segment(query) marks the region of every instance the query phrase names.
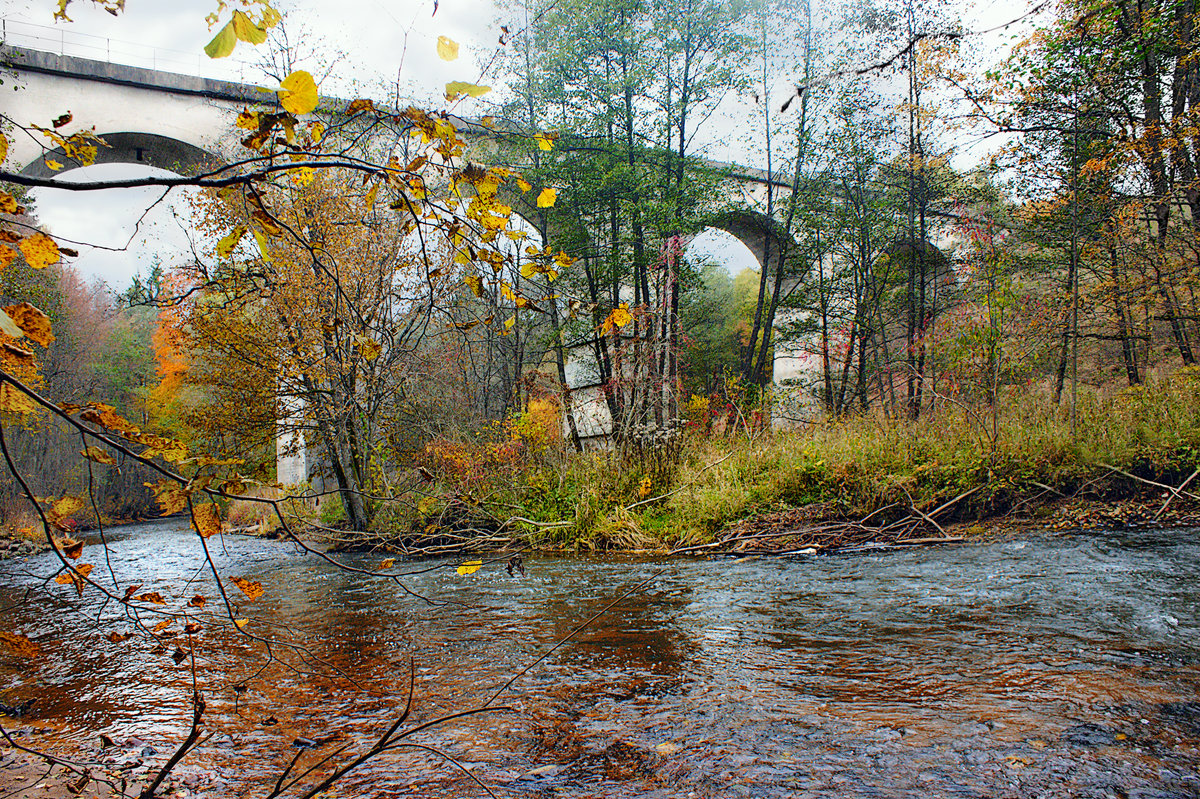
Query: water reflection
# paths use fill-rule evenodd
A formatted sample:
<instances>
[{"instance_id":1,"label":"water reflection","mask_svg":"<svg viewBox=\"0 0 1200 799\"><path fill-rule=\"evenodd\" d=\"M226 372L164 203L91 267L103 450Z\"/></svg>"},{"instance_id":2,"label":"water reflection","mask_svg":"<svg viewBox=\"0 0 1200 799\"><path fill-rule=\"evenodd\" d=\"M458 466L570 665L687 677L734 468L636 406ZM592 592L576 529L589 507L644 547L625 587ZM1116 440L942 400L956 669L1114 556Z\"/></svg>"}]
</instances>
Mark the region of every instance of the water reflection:
<instances>
[{"instance_id":1,"label":"water reflection","mask_svg":"<svg viewBox=\"0 0 1200 799\"><path fill-rule=\"evenodd\" d=\"M466 578L447 568L411 577L406 586L440 605L417 600L383 578L345 572L284 544L227 536L212 552L221 575L258 579L268 591L259 601L238 603L237 615L268 643L250 642L216 611L217 584L197 562L197 542L184 528L162 524L120 531L110 551L118 586L136 582L170 597L174 609L197 593L211 602L191 615L205 627L191 644L176 626L153 640L108 641L107 634L132 630L129 608L43 581L55 566L45 557L0 565L1 629L33 637L44 651L34 663L0 649L0 701L38 696L34 720L65 727L55 740L93 741L96 733L158 742L178 739L189 715L190 657L175 663L175 648L192 649L213 735L187 765L233 786L264 785L291 756L293 739L333 736L342 743L365 742L385 728L405 699L411 662L416 664L417 722L478 703L593 614L600 618L515 684L507 696L518 712L459 721L424 734L420 742L444 748L509 795L628 796L965 795L1092 795L1112 788L1196 794L1200 738L1195 692L1200 680L1200 535L1191 530L1035 539L953 549L787 561L650 561L626 558L530 558L524 579L492 567ZM346 789L366 796L483 794L430 753L392 755L361 770ZM663 574L601 614L613 599L661 569ZM349 557L351 565L373 570L378 559Z\"/></svg>"}]
</instances>

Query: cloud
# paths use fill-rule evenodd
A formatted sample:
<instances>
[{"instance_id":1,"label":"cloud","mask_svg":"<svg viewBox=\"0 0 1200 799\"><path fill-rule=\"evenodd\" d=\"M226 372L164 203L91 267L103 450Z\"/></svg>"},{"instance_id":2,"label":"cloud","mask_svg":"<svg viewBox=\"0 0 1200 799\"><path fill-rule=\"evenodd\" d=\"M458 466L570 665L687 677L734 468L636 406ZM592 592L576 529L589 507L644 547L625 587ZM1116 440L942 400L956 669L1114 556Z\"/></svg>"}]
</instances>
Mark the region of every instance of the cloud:
<instances>
[{"instance_id":1,"label":"cloud","mask_svg":"<svg viewBox=\"0 0 1200 799\"><path fill-rule=\"evenodd\" d=\"M163 189L139 188L81 192L59 189L37 189L32 192L34 212L39 224L81 252L73 264L86 279L99 278L118 291L131 283L133 275L147 270L157 257L165 264L190 254L190 241L175 219L174 211L187 214L187 204L180 202L183 192L175 190L163 201ZM72 182L118 179L168 173L162 170L123 164L106 164L66 172L61 179Z\"/></svg>"}]
</instances>

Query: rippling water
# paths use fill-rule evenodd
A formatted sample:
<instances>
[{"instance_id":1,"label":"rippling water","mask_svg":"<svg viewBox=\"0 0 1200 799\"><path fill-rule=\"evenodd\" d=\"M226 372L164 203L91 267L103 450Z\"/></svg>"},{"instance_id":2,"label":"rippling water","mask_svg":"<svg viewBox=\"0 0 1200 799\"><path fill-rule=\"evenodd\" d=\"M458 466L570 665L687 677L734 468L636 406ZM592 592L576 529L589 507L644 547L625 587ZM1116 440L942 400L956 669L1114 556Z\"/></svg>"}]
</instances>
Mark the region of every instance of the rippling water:
<instances>
[{"instance_id":1,"label":"rippling water","mask_svg":"<svg viewBox=\"0 0 1200 799\"><path fill-rule=\"evenodd\" d=\"M261 795L293 754L295 738L337 737L301 762L380 733L404 704L410 656L416 664L415 722L473 706L632 585L664 570L515 683L503 699L514 711L450 722L412 739L448 753L500 795L574 797L1023 796L1200 796L1200 530L1168 530L1060 536L950 548L788 560L648 560L608 557L526 559L527 576L508 576L500 562L466 578L445 567L403 580L411 595L386 578L342 571L282 543L235 537L209 540L219 573L258 579L267 593L236 609L247 631L271 640L274 659L213 612L219 598L194 536L172 522L116 530L106 563L98 546L84 550L98 580L160 592L177 611L196 593L208 597L194 649L198 683L208 702L207 739L178 770L178 779L201 794ZM0 647L0 702L39 698L26 729L49 725L52 746L72 745L134 775L165 759L187 730L192 669L170 657L188 639L136 637L114 644L105 636L134 630L125 606L44 581L56 568L48 555L0 565L1 629L30 636L44 651L36 661L22 661ZM350 775L338 796L487 796L460 771L426 750L384 755ZM353 556L348 564L374 571L380 557ZM101 731L119 743L115 749L94 752Z\"/></svg>"}]
</instances>

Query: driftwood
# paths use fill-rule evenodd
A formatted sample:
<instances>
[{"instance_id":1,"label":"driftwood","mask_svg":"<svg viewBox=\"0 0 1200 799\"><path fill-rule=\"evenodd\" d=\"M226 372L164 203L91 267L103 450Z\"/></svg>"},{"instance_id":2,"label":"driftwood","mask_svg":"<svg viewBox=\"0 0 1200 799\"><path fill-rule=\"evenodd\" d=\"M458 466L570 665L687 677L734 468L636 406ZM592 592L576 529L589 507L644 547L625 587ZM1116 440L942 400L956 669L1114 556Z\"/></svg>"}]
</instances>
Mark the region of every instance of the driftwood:
<instances>
[{"instance_id":1,"label":"driftwood","mask_svg":"<svg viewBox=\"0 0 1200 799\"><path fill-rule=\"evenodd\" d=\"M712 542L675 549L671 554L726 552L746 555L790 555L866 551L923 545L958 543L964 538L949 535L936 519L964 499L979 491L982 485L962 493L928 511L920 507L907 494L904 501L889 504L873 511L861 520L818 521L802 525L792 524L788 513L743 521L726 531L724 535ZM887 523L867 524L871 520L885 511L908 504L909 512L901 518Z\"/></svg>"}]
</instances>

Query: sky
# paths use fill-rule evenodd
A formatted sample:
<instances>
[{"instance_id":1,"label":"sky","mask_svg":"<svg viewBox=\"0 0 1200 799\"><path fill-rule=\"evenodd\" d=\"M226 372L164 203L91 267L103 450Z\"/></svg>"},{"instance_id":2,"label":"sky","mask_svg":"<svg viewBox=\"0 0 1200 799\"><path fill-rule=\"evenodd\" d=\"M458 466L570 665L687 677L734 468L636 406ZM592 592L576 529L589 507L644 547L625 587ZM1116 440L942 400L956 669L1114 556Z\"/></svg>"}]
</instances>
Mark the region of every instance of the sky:
<instances>
[{"instance_id":1,"label":"sky","mask_svg":"<svg viewBox=\"0 0 1200 799\"><path fill-rule=\"evenodd\" d=\"M287 15L289 31L299 34L301 58L316 51L327 55L323 59L307 58L298 65L318 76L323 94L343 97L364 96L393 100L397 96L431 106L441 105L444 83L455 80L493 84L500 31L497 7L488 0L279 0L274 5ZM218 0L127 0L125 13L115 18L86 0L76 0L70 5L71 25L53 22L54 0L0 0L9 43L178 72L267 83L252 61L258 52L241 44L230 59L214 61L203 56L203 46L214 36L204 17L217 8ZM82 246L77 268L87 276L98 277L118 291L127 286L135 272L144 272L156 256L166 262L187 252L190 245L176 217L187 204L167 198L142 216L160 193L144 190L124 190L106 195L104 204L63 191L46 190L35 193L38 219L55 234L77 242L94 242L121 252ZM711 125L713 136L700 144L708 158L746 163L754 158L745 141L733 132L747 128L745 118L754 108L747 97L736 97L723 104ZM690 255L724 262L732 272L757 267L752 255L736 239L716 231L705 231L692 246ZM1027 0L963 0L960 6L968 30L981 30L1002 24L1023 14ZM111 178L147 173L143 168L112 165L67 173L68 179ZM974 38L975 49L987 56L1003 49L1018 29ZM445 36L461 44L459 59L448 63L436 57L437 37ZM815 17L829 16L830 8L817 7ZM472 107L459 110L472 116Z\"/></svg>"}]
</instances>

